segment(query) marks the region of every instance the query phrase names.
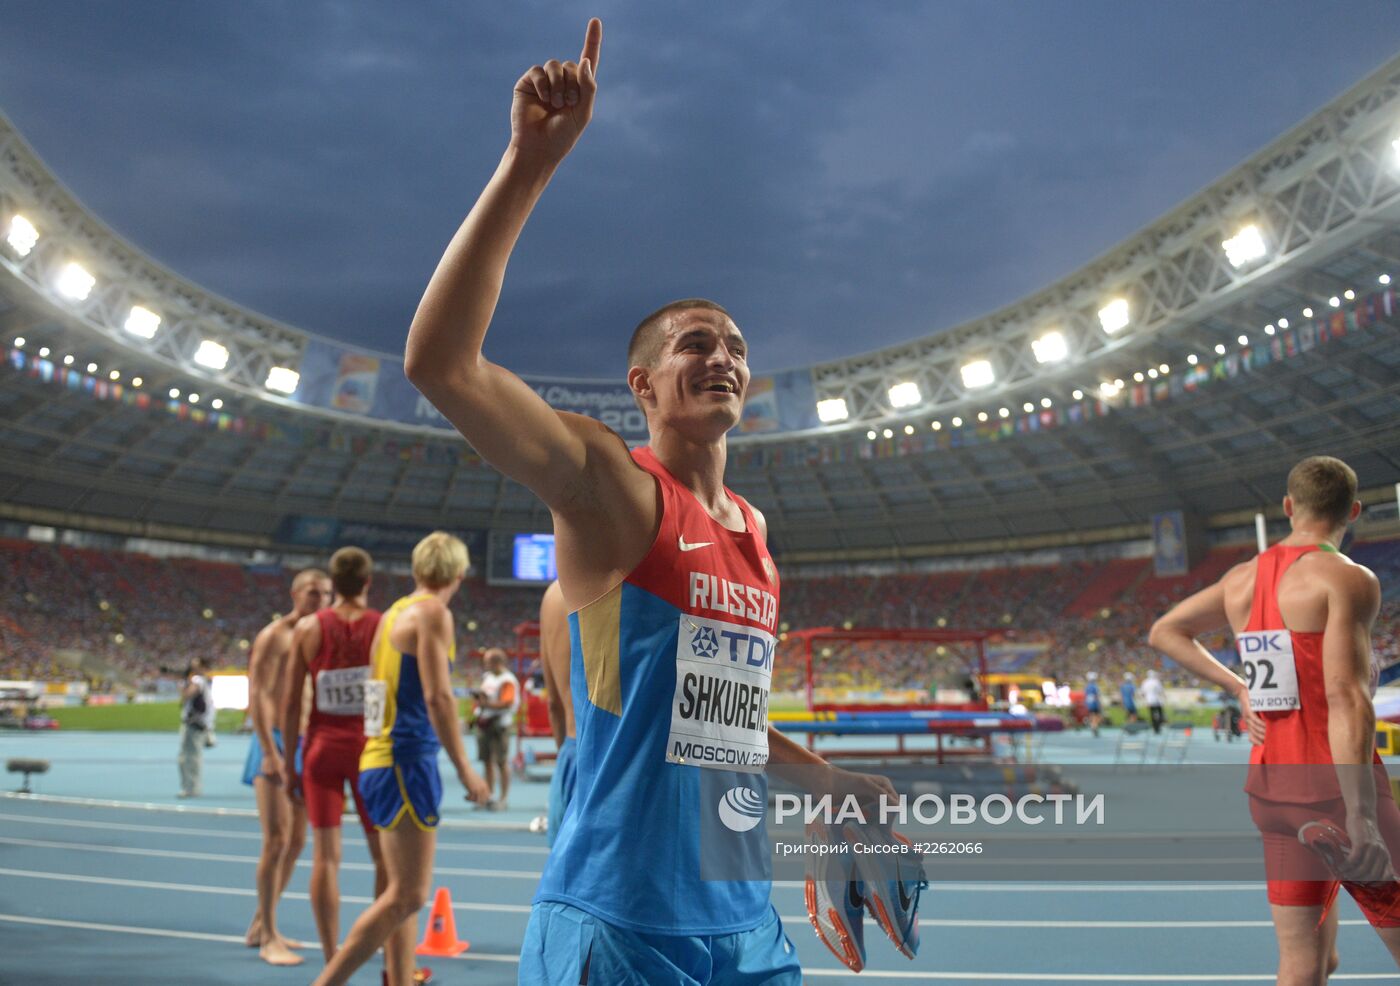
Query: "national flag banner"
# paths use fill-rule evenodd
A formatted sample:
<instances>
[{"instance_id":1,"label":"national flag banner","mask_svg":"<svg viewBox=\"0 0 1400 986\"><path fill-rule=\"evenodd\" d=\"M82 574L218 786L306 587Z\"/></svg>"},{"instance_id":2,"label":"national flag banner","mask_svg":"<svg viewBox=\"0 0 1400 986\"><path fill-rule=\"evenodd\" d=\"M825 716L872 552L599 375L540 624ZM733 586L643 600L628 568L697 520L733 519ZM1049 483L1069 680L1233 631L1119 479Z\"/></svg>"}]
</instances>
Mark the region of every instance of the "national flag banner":
<instances>
[{"instance_id":1,"label":"national flag banner","mask_svg":"<svg viewBox=\"0 0 1400 986\"><path fill-rule=\"evenodd\" d=\"M1287 356L1292 357L1298 354L1298 349L1296 336L1290 333L1285 342L1285 348Z\"/></svg>"},{"instance_id":2,"label":"national flag banner","mask_svg":"<svg viewBox=\"0 0 1400 986\"><path fill-rule=\"evenodd\" d=\"M1355 307L1355 320L1358 328L1363 328L1375 320L1374 307L1375 295L1370 295L1361 299Z\"/></svg>"},{"instance_id":3,"label":"national flag banner","mask_svg":"<svg viewBox=\"0 0 1400 986\"><path fill-rule=\"evenodd\" d=\"M1344 312L1338 311L1332 314L1330 320L1330 327L1333 338L1340 338L1346 334L1346 317Z\"/></svg>"},{"instance_id":4,"label":"national flag banner","mask_svg":"<svg viewBox=\"0 0 1400 986\"><path fill-rule=\"evenodd\" d=\"M1170 387L1168 381L1160 380L1152 387L1152 395L1154 402L1161 402L1167 400L1170 395Z\"/></svg>"},{"instance_id":5,"label":"national flag banner","mask_svg":"<svg viewBox=\"0 0 1400 986\"><path fill-rule=\"evenodd\" d=\"M1283 342L1281 338L1277 336L1270 340L1269 348L1275 361L1283 359Z\"/></svg>"},{"instance_id":6,"label":"national flag banner","mask_svg":"<svg viewBox=\"0 0 1400 986\"><path fill-rule=\"evenodd\" d=\"M1149 401L1147 387L1143 384L1136 384L1132 389L1130 396L1130 405L1135 408L1145 406Z\"/></svg>"}]
</instances>

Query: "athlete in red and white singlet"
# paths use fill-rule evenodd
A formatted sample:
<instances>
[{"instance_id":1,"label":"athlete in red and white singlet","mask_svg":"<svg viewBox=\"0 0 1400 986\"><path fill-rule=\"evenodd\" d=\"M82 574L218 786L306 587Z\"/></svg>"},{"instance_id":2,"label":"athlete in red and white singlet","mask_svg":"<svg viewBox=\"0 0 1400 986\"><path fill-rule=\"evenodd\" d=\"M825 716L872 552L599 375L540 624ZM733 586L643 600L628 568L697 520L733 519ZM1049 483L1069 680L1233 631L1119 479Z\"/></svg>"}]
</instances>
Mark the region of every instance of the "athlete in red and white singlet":
<instances>
[{"instance_id":1,"label":"athlete in red and white singlet","mask_svg":"<svg viewBox=\"0 0 1400 986\"><path fill-rule=\"evenodd\" d=\"M1182 602L1153 626L1150 642L1185 668L1237 695L1254 745L1246 788L1252 816L1262 835L1270 902L1280 949L1278 983L1322 984L1336 965L1337 912L1329 906L1340 884L1349 891L1400 965L1400 891L1390 859L1400 851L1400 816L1374 748L1373 667L1369 634L1380 605L1377 577L1338 552L1348 525L1360 515L1355 473L1339 459L1322 456L1302 460L1290 473L1283 506L1293 531L1285 540L1232 569L1219 582ZM1245 681L1217 662L1194 638L1228 626L1235 634ZM1331 827L1341 848L1329 866L1302 847L1304 837L1315 822Z\"/></svg>"},{"instance_id":2,"label":"athlete in red and white singlet","mask_svg":"<svg viewBox=\"0 0 1400 986\"><path fill-rule=\"evenodd\" d=\"M329 962L339 942L339 867L341 856L341 823L348 784L376 867L376 896L384 889L385 877L377 833L358 788L360 755L365 741L363 723L364 692L372 643L382 615L366 605L372 563L369 555L358 548L342 548L331 557L330 574L338 599L336 605L306 617L297 624L284 692L283 733L295 743L303 686L309 674L313 699L306 729L304 763L300 778L291 763L284 761L284 785L294 798L303 798L313 835L313 864L310 885L311 901L325 958Z\"/></svg>"}]
</instances>

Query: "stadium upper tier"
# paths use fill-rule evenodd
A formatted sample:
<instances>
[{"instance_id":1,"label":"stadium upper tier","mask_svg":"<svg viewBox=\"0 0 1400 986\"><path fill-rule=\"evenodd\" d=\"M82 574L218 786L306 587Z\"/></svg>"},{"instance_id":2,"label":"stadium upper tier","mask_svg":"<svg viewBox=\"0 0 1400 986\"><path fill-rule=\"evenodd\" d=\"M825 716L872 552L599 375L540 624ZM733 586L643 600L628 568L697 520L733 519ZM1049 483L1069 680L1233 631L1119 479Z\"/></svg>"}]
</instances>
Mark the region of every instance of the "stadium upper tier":
<instances>
[{"instance_id":1,"label":"stadium upper tier","mask_svg":"<svg viewBox=\"0 0 1400 986\"><path fill-rule=\"evenodd\" d=\"M730 480L766 511L777 550L787 559L894 557L1137 537L1158 510L1178 508L1225 526L1233 512L1275 503L1290 461L1320 450L1349 457L1370 489L1400 480L1400 348L1393 276L1400 277L1400 58L1395 59L1192 199L1069 277L988 317L886 350L755 378L732 448ZM367 353L276 323L202 290L140 253L84 210L0 117L0 325L9 354L0 410L0 512L12 519L276 547L311 519L499 531L548 529L548 518L528 492L486 468L403 380L399 355ZM633 441L645 434L622 381L535 381L558 406L597 414Z\"/></svg>"},{"instance_id":2,"label":"stadium upper tier","mask_svg":"<svg viewBox=\"0 0 1400 986\"><path fill-rule=\"evenodd\" d=\"M249 642L276 611L285 607L292 571L186 558L166 558L0 539L0 679L119 681L129 686L158 677L161 667L182 667L195 654L209 658L216 667L245 667ZM1185 577L1154 578L1147 558L882 576L858 575L787 579L784 583L780 630L819 626L983 628L993 630L992 669L1024 671L1078 680L1090 669L1111 676L1161 665L1145 641L1152 621L1175 602L1216 579L1252 551L1234 546L1213 551ZM971 655L938 654L925 645L912 649L874 640L855 647L814 655L820 669L883 688L926 688L961 684ZM473 578L453 600L462 666L470 675L480 671L476 652L487 646L515 647L515 625L536 618L540 590L493 588ZM1387 600L1374 637L1377 658L1387 664L1400 659L1400 539L1357 544L1350 554L1379 573ZM803 669L796 641L784 641L775 665L775 688L800 689ZM381 607L412 589L404 575L376 574L370 600ZM1225 636L1210 642L1217 648L1229 647Z\"/></svg>"}]
</instances>

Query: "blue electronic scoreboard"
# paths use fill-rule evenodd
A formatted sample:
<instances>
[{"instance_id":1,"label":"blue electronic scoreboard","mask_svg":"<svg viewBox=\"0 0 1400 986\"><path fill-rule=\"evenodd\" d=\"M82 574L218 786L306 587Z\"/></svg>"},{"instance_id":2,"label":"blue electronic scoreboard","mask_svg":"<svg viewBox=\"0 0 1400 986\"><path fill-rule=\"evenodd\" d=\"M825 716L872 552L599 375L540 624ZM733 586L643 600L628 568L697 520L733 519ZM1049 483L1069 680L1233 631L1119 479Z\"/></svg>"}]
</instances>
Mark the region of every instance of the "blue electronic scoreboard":
<instances>
[{"instance_id":1,"label":"blue electronic scoreboard","mask_svg":"<svg viewBox=\"0 0 1400 986\"><path fill-rule=\"evenodd\" d=\"M513 543L512 570L513 578L518 581L546 583L558 578L555 555L555 542L553 534L516 534Z\"/></svg>"}]
</instances>

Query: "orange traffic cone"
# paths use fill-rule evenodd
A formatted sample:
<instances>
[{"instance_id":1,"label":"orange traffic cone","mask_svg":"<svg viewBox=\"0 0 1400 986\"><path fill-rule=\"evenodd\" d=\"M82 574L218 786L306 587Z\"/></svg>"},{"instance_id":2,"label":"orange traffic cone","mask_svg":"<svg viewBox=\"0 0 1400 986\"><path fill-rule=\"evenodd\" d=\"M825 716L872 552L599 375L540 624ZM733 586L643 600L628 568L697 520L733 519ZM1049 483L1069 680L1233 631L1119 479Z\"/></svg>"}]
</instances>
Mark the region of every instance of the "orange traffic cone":
<instances>
[{"instance_id":1,"label":"orange traffic cone","mask_svg":"<svg viewBox=\"0 0 1400 986\"><path fill-rule=\"evenodd\" d=\"M453 957L470 948L470 942L458 940L449 892L446 887L440 887L436 891L428 922L423 939L416 949L416 954L423 955Z\"/></svg>"}]
</instances>

